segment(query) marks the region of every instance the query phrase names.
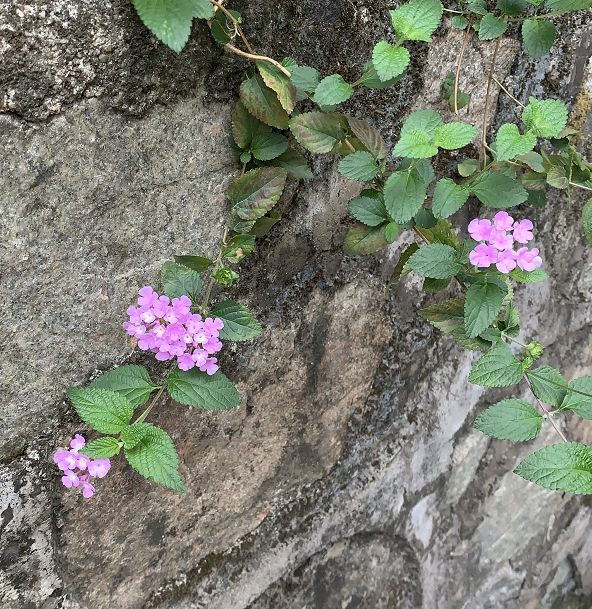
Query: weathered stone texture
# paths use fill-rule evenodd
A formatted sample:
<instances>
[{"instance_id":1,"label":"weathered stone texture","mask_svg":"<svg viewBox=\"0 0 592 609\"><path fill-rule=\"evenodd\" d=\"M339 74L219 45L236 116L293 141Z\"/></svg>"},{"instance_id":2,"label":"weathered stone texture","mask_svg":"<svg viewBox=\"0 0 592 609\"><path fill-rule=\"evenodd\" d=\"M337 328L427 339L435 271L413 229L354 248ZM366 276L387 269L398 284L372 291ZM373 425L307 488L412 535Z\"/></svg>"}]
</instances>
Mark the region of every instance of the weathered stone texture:
<instances>
[{"instance_id":1,"label":"weathered stone texture","mask_svg":"<svg viewBox=\"0 0 592 609\"><path fill-rule=\"evenodd\" d=\"M177 252L208 253L220 234L225 211L224 190L237 171L229 143L229 113L245 63L221 54L198 23L187 49L177 56L150 37L128 2L14 1L0 6L0 130L1 276L2 386L0 452L0 606L12 609L313 609L588 609L592 603L592 511L589 500L552 493L527 484L510 472L516 462L535 447L555 440L550 432L525 447L491 440L470 429L477 412L510 390L487 391L466 382L475 355L460 350L417 317L417 307L430 300L410 278L387 293L383 288L407 235L380 257L344 258L340 247L348 224L346 203L358 187L338 176L332 159L314 159L315 178L304 184L291 183L280 205L284 217L244 266L237 292L265 324L264 334L252 344L228 349L222 364L241 389L242 408L229 413L201 413L168 401L152 418L170 432L178 447L188 491L182 498L148 483L118 462L90 503L62 490L50 461L51 451L82 426L64 399L64 389L126 360L147 363L156 377L161 369L135 353L120 326L126 307L140 285L157 282L160 264ZM592 255L584 245L578 218L584 197L554 193L545 210L535 210L538 239L551 278L548 284L519 289L524 337L538 337L548 347L545 359L571 376L591 373ZM256 48L279 57L289 54L319 67L324 75L338 70L353 81L375 41L388 34L385 2L335 0L239 4ZM574 120L583 131L581 149L591 155L589 14L559 21L562 41L540 62L531 62L511 36L502 41L496 74L524 101L530 94L559 96L572 105ZM406 113L427 105L448 113L438 94L441 81L454 67L462 35L442 26L432 45L414 44L409 76L392 89L362 93L346 106L349 113L370 117L392 142ZM484 107L485 73L495 43L469 44L461 84L473 94L473 103L461 116L479 124ZM496 125L516 116L514 103L495 89L490 110ZM573 419L567 432L574 438L592 443L592 428ZM454 166L455 154L439 159L436 169L442 174Z\"/></svg>"}]
</instances>

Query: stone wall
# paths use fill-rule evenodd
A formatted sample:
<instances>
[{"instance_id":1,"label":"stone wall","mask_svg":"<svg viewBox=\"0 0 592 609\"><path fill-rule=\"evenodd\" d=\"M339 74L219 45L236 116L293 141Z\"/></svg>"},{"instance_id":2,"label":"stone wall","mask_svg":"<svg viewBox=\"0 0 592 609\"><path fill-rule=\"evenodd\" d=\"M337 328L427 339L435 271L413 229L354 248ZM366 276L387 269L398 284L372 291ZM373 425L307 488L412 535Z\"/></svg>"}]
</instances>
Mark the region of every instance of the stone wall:
<instances>
[{"instance_id":1,"label":"stone wall","mask_svg":"<svg viewBox=\"0 0 592 609\"><path fill-rule=\"evenodd\" d=\"M0 138L1 269L2 397L0 404L0 606L10 609L317 609L588 609L592 603L592 503L531 486L510 472L522 455L553 439L549 434L525 447L491 440L470 429L477 412L507 392L468 385L466 377L475 355L464 352L417 317L416 310L429 299L410 278L387 294L383 288L405 240L398 241L382 257L345 258L340 248L348 223L346 205L356 186L337 175L333 159L314 159L314 180L291 183L280 205L284 217L246 262L236 291L265 324L261 338L224 356L223 369L240 386L242 408L228 413L202 413L168 402L153 416L176 440L188 489L183 498L146 482L119 462L90 502L63 491L51 462L51 452L82 426L64 397L65 388L125 361L152 364L134 351L121 327L125 310L140 285L155 283L161 262L182 251L208 253L222 231L225 188L237 171L229 145L229 115L246 63L221 53L198 22L187 47L178 57L153 39L125 0L11 0L0 6ZM547 209L534 212L550 283L519 290L520 304L530 311L522 331L548 345L546 361L572 375L592 373L592 254L584 245L578 220L583 196L551 195ZM388 31L384 0L314 0L250 3L238 1L256 48L277 57L287 55L354 80L374 43ZM522 100L531 95L559 96L572 106L574 122L583 130L582 149L592 156L589 102L592 93L590 13L558 21L562 41L539 63L528 59L511 33L502 43L497 73ZM455 64L461 36L443 25L432 45L416 44L408 77L390 90L365 92L346 105L351 114L372 119L392 142L409 111L429 105L446 114L438 85ZM484 73L492 54L491 43L469 46L461 85L474 96L465 120L480 121L484 104ZM495 90L496 125L517 115L512 101ZM592 443L592 427L572 421L571 437ZM436 168L448 172L453 155Z\"/></svg>"}]
</instances>

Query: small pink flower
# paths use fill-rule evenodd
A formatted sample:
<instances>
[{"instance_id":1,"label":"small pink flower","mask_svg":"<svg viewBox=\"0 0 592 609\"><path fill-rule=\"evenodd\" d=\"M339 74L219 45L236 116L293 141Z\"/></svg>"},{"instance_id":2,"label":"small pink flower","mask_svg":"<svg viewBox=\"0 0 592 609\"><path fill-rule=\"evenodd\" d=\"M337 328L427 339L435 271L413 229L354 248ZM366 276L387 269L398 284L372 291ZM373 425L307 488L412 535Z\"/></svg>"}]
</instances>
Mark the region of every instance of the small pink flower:
<instances>
[{"instance_id":1,"label":"small pink flower","mask_svg":"<svg viewBox=\"0 0 592 609\"><path fill-rule=\"evenodd\" d=\"M85 440L83 436L79 434L76 434L70 443L70 447L75 451L78 451L85 446Z\"/></svg>"},{"instance_id":2,"label":"small pink flower","mask_svg":"<svg viewBox=\"0 0 592 609\"><path fill-rule=\"evenodd\" d=\"M478 244L469 254L470 263L479 268L486 268L497 262L498 256L498 250L494 247L484 244Z\"/></svg>"},{"instance_id":3,"label":"small pink flower","mask_svg":"<svg viewBox=\"0 0 592 609\"><path fill-rule=\"evenodd\" d=\"M532 221L528 219L525 219L515 223L513 233L513 237L515 241L519 243L524 244L532 240L534 237L532 230L533 229L533 225Z\"/></svg>"},{"instance_id":4,"label":"small pink flower","mask_svg":"<svg viewBox=\"0 0 592 609\"><path fill-rule=\"evenodd\" d=\"M88 472L91 477L101 478L105 477L111 468L111 464L109 458L104 458L102 459L97 459L91 460L88 466Z\"/></svg>"},{"instance_id":5,"label":"small pink flower","mask_svg":"<svg viewBox=\"0 0 592 609\"><path fill-rule=\"evenodd\" d=\"M468 231L474 241L484 241L488 239L492 228L491 222L486 219L481 220L476 218L471 221L468 226Z\"/></svg>"},{"instance_id":6,"label":"small pink flower","mask_svg":"<svg viewBox=\"0 0 592 609\"><path fill-rule=\"evenodd\" d=\"M498 211L495 215L493 219L493 224L496 229L504 231L512 228L514 220L507 212L503 211Z\"/></svg>"},{"instance_id":7,"label":"small pink flower","mask_svg":"<svg viewBox=\"0 0 592 609\"><path fill-rule=\"evenodd\" d=\"M138 295L139 293L138 304L141 307L151 307L155 303L158 298L158 294L155 292L151 286L145 286L139 290Z\"/></svg>"},{"instance_id":8,"label":"small pink flower","mask_svg":"<svg viewBox=\"0 0 592 609\"><path fill-rule=\"evenodd\" d=\"M513 239L512 235L507 234L505 230L499 230L495 228L491 230L490 235L488 240L489 244L499 250L504 250L512 248L513 244Z\"/></svg>"},{"instance_id":9,"label":"small pink flower","mask_svg":"<svg viewBox=\"0 0 592 609\"><path fill-rule=\"evenodd\" d=\"M534 248L530 249L526 247L521 247L516 253L516 257L517 265L522 269L528 272L530 272L538 268L542 265L542 259L539 255L539 248Z\"/></svg>"},{"instance_id":10,"label":"small pink flower","mask_svg":"<svg viewBox=\"0 0 592 609\"><path fill-rule=\"evenodd\" d=\"M192 357L189 353L185 353L177 359L178 366L182 371L187 371L194 367L195 363Z\"/></svg>"},{"instance_id":11,"label":"small pink flower","mask_svg":"<svg viewBox=\"0 0 592 609\"><path fill-rule=\"evenodd\" d=\"M216 372L219 368L217 364L216 365L217 359L218 358L207 358L207 359L204 365L200 367L201 372L205 372L209 375L212 375L216 373Z\"/></svg>"},{"instance_id":12,"label":"small pink flower","mask_svg":"<svg viewBox=\"0 0 592 609\"><path fill-rule=\"evenodd\" d=\"M75 472L71 470L67 470L64 474L61 479L62 484L67 488L75 488L79 486L80 482L79 478Z\"/></svg>"},{"instance_id":13,"label":"small pink flower","mask_svg":"<svg viewBox=\"0 0 592 609\"><path fill-rule=\"evenodd\" d=\"M513 249L510 249L499 252L498 257L496 264L497 269L502 273L508 273L513 270L516 266L516 253Z\"/></svg>"}]
</instances>

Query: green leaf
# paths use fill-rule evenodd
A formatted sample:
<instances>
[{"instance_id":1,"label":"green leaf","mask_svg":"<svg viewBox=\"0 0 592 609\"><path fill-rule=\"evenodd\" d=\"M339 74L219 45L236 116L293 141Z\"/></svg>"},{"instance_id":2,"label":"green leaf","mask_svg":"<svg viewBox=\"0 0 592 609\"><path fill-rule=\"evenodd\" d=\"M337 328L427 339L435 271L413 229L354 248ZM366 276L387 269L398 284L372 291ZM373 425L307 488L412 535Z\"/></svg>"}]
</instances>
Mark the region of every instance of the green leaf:
<instances>
[{"instance_id":1,"label":"green leaf","mask_svg":"<svg viewBox=\"0 0 592 609\"><path fill-rule=\"evenodd\" d=\"M469 375L469 381L474 384L489 387L505 387L519 383L523 375L523 370L520 362L516 359L508 346L504 343L499 343L494 346L478 360L472 368Z\"/></svg>"},{"instance_id":2,"label":"green leaf","mask_svg":"<svg viewBox=\"0 0 592 609\"><path fill-rule=\"evenodd\" d=\"M481 334L497 317L501 309L502 303L507 293L508 292L495 283L475 283L469 287L466 294L464 310L465 329L469 337L473 338Z\"/></svg>"},{"instance_id":3,"label":"green leaf","mask_svg":"<svg viewBox=\"0 0 592 609\"><path fill-rule=\"evenodd\" d=\"M416 40L428 42L432 40L431 36L439 24L443 11L442 3L438 0L411 0L397 9L390 11L391 20L396 33L399 39L404 40Z\"/></svg>"},{"instance_id":4,"label":"green leaf","mask_svg":"<svg viewBox=\"0 0 592 609\"><path fill-rule=\"evenodd\" d=\"M202 272L209 268L213 263L211 259L204 257L192 255L175 255L175 261L179 264L184 266L198 273Z\"/></svg>"},{"instance_id":5,"label":"green leaf","mask_svg":"<svg viewBox=\"0 0 592 609\"><path fill-rule=\"evenodd\" d=\"M274 207L283 192L287 176L287 172L283 169L278 167L261 167L247 172L233 181L227 191L227 195L232 205L233 213L243 220L255 220L263 216Z\"/></svg>"},{"instance_id":6,"label":"green leaf","mask_svg":"<svg viewBox=\"0 0 592 609\"><path fill-rule=\"evenodd\" d=\"M380 133L375 127L364 121L348 116L347 118L350 128L353 133L368 151L377 159L382 159L386 158L387 152L386 144Z\"/></svg>"},{"instance_id":7,"label":"green leaf","mask_svg":"<svg viewBox=\"0 0 592 609\"><path fill-rule=\"evenodd\" d=\"M411 256L408 263L412 270L422 276L436 279L440 279L452 277L462 270L463 266L458 260L456 251L451 246L438 243L429 244L421 246L418 251Z\"/></svg>"},{"instance_id":8,"label":"green leaf","mask_svg":"<svg viewBox=\"0 0 592 609\"><path fill-rule=\"evenodd\" d=\"M522 13L528 8L528 4L527 0L497 0L496 4L499 9L504 15L513 16L518 16Z\"/></svg>"},{"instance_id":9,"label":"green leaf","mask_svg":"<svg viewBox=\"0 0 592 609\"><path fill-rule=\"evenodd\" d=\"M410 61L410 55L408 50L403 47L396 47L385 41L381 41L375 45L372 54L372 61L375 69L381 81L387 81L402 74L406 69Z\"/></svg>"},{"instance_id":10,"label":"green leaf","mask_svg":"<svg viewBox=\"0 0 592 609\"><path fill-rule=\"evenodd\" d=\"M299 179L309 179L313 177L313 174L305 158L297 151L292 148L288 148L283 154L275 158L271 164L275 166L281 167L293 176Z\"/></svg>"},{"instance_id":11,"label":"green leaf","mask_svg":"<svg viewBox=\"0 0 592 609\"><path fill-rule=\"evenodd\" d=\"M215 12L214 7L210 0L193 0L194 16L196 18L208 20L215 16Z\"/></svg>"},{"instance_id":12,"label":"green leaf","mask_svg":"<svg viewBox=\"0 0 592 609\"><path fill-rule=\"evenodd\" d=\"M385 204L389 214L394 221L400 224L408 221L412 219L422 206L426 196L426 186L422 177L416 169L408 171L397 171L391 174L387 180L384 189L384 196Z\"/></svg>"},{"instance_id":13,"label":"green leaf","mask_svg":"<svg viewBox=\"0 0 592 609\"><path fill-rule=\"evenodd\" d=\"M91 427L100 433L113 434L117 433L124 427L128 425L133 413L133 406L126 397L113 391L92 387L82 388L72 387L66 392L80 418Z\"/></svg>"},{"instance_id":14,"label":"green leaf","mask_svg":"<svg viewBox=\"0 0 592 609\"><path fill-rule=\"evenodd\" d=\"M576 494L592 494L592 449L587 445L569 442L544 447L528 456L515 468L514 472L523 478L548 489Z\"/></svg>"},{"instance_id":15,"label":"green leaf","mask_svg":"<svg viewBox=\"0 0 592 609\"><path fill-rule=\"evenodd\" d=\"M488 13L487 4L487 0L466 0L466 4L469 10L474 13L480 15L485 15Z\"/></svg>"},{"instance_id":16,"label":"green leaf","mask_svg":"<svg viewBox=\"0 0 592 609\"><path fill-rule=\"evenodd\" d=\"M548 280L548 275L544 270L540 269L536 269L530 272L525 271L517 267L509 274L511 278L521 283L528 284L536 283L540 283Z\"/></svg>"},{"instance_id":17,"label":"green leaf","mask_svg":"<svg viewBox=\"0 0 592 609\"><path fill-rule=\"evenodd\" d=\"M458 173L463 177L468 177L474 174L480 167L480 165L478 161L474 159L467 159L457 165Z\"/></svg>"},{"instance_id":18,"label":"green leaf","mask_svg":"<svg viewBox=\"0 0 592 609\"><path fill-rule=\"evenodd\" d=\"M587 242L592 245L592 199L589 199L585 204L582 209L582 221L584 233Z\"/></svg>"},{"instance_id":19,"label":"green leaf","mask_svg":"<svg viewBox=\"0 0 592 609\"><path fill-rule=\"evenodd\" d=\"M110 458L116 456L120 450L120 444L115 438L104 436L87 443L84 448L79 451L84 454L93 459L97 459Z\"/></svg>"},{"instance_id":20,"label":"green leaf","mask_svg":"<svg viewBox=\"0 0 592 609\"><path fill-rule=\"evenodd\" d=\"M232 262L238 262L253 251L255 246L255 236L240 234L232 237L228 243L222 248L222 256Z\"/></svg>"},{"instance_id":21,"label":"green leaf","mask_svg":"<svg viewBox=\"0 0 592 609\"><path fill-rule=\"evenodd\" d=\"M279 129L286 129L289 124L289 118L288 114L281 104L275 92L267 86L258 74L242 82L240 89L240 97L241 101L249 112L254 116L266 124Z\"/></svg>"},{"instance_id":22,"label":"green leaf","mask_svg":"<svg viewBox=\"0 0 592 609\"><path fill-rule=\"evenodd\" d=\"M592 8L592 0L546 0L546 5L549 10L556 11L572 11L581 10L585 9Z\"/></svg>"},{"instance_id":23,"label":"green leaf","mask_svg":"<svg viewBox=\"0 0 592 609\"><path fill-rule=\"evenodd\" d=\"M400 229L399 225L394 222L390 222L384 226L384 234L386 239L389 244L393 243L398 237L400 233Z\"/></svg>"},{"instance_id":24,"label":"green leaf","mask_svg":"<svg viewBox=\"0 0 592 609\"><path fill-rule=\"evenodd\" d=\"M350 179L366 182L372 181L378 173L379 168L372 154L366 151L359 151L348 155L340 160L338 170L340 174Z\"/></svg>"},{"instance_id":25,"label":"green leaf","mask_svg":"<svg viewBox=\"0 0 592 609\"><path fill-rule=\"evenodd\" d=\"M569 179L566 172L565 168L560 166L551 166L547 172L546 181L549 185L555 188L560 189L567 189L569 185Z\"/></svg>"},{"instance_id":26,"label":"green leaf","mask_svg":"<svg viewBox=\"0 0 592 609\"><path fill-rule=\"evenodd\" d=\"M143 366L135 365L123 365L102 374L93 381L89 386L114 391L126 397L134 408L145 403L148 399L150 395L157 387L152 382L146 370Z\"/></svg>"},{"instance_id":27,"label":"green leaf","mask_svg":"<svg viewBox=\"0 0 592 609\"><path fill-rule=\"evenodd\" d=\"M461 15L454 15L451 20L451 23L454 28L463 30L467 27L468 23L468 19L465 16Z\"/></svg>"},{"instance_id":28,"label":"green leaf","mask_svg":"<svg viewBox=\"0 0 592 609\"><path fill-rule=\"evenodd\" d=\"M173 443L169 435L164 430L152 425L142 438L133 448L125 449L125 456L131 466L140 474L146 478L180 493L184 493L185 488L178 470L179 460Z\"/></svg>"},{"instance_id":29,"label":"green leaf","mask_svg":"<svg viewBox=\"0 0 592 609\"><path fill-rule=\"evenodd\" d=\"M215 14L215 18L211 22L210 28L210 32L215 41L221 45L225 45L231 41L231 34L229 30L227 22L222 19L226 19L221 10Z\"/></svg>"},{"instance_id":30,"label":"green leaf","mask_svg":"<svg viewBox=\"0 0 592 609\"><path fill-rule=\"evenodd\" d=\"M290 129L297 141L305 148L314 153L327 153L332 151L334 146L339 142L345 139L348 126L344 116L337 113L313 112L307 112L294 117L290 121Z\"/></svg>"},{"instance_id":31,"label":"green leaf","mask_svg":"<svg viewBox=\"0 0 592 609\"><path fill-rule=\"evenodd\" d=\"M385 89L391 86L402 78L399 76L384 82L380 80L372 61L369 61L364 65L362 77L359 79L358 83L370 89Z\"/></svg>"},{"instance_id":32,"label":"green leaf","mask_svg":"<svg viewBox=\"0 0 592 609\"><path fill-rule=\"evenodd\" d=\"M435 112L431 110L419 110L410 114L403 124L399 140L396 145L393 152L395 156L400 156L410 158L428 158L435 155L438 151L434 141L435 132L443 123L442 118Z\"/></svg>"},{"instance_id":33,"label":"green leaf","mask_svg":"<svg viewBox=\"0 0 592 609\"><path fill-rule=\"evenodd\" d=\"M476 429L487 435L501 440L518 441L527 441L533 439L539 434L543 420L543 418L528 401L517 399L506 399L493 405L479 415L474 424Z\"/></svg>"},{"instance_id":34,"label":"green leaf","mask_svg":"<svg viewBox=\"0 0 592 609\"><path fill-rule=\"evenodd\" d=\"M265 84L276 93L278 99L281 105L288 114L293 112L296 102L296 88L289 77L285 74L276 66L266 61L257 61L256 65Z\"/></svg>"},{"instance_id":35,"label":"green leaf","mask_svg":"<svg viewBox=\"0 0 592 609\"><path fill-rule=\"evenodd\" d=\"M506 30L508 25L506 20L497 17L491 13L488 13L482 17L479 27L479 39L484 41L499 38Z\"/></svg>"},{"instance_id":36,"label":"green leaf","mask_svg":"<svg viewBox=\"0 0 592 609\"><path fill-rule=\"evenodd\" d=\"M487 349L491 346L490 342L478 337L472 339L467 336L464 327L464 299L450 299L443 302L433 304L419 310L419 314L431 324L443 332L451 336L463 347L471 350L482 351ZM436 282L442 281L432 279L428 281Z\"/></svg>"},{"instance_id":37,"label":"green leaf","mask_svg":"<svg viewBox=\"0 0 592 609\"><path fill-rule=\"evenodd\" d=\"M450 246L457 250L460 250L460 244L458 239L452 228L452 226L448 220L439 219L436 224L436 225L429 229L421 229L422 234L425 236L430 243L442 243Z\"/></svg>"},{"instance_id":38,"label":"green leaf","mask_svg":"<svg viewBox=\"0 0 592 609\"><path fill-rule=\"evenodd\" d=\"M592 376L584 376L572 380L569 384L567 394L561 405L561 410L570 410L574 412L584 419L592 419Z\"/></svg>"},{"instance_id":39,"label":"green leaf","mask_svg":"<svg viewBox=\"0 0 592 609\"><path fill-rule=\"evenodd\" d=\"M164 293L171 298L175 298L184 295L188 296L192 302L195 302L202 287L202 281L198 273L174 262L167 262L163 264L161 271L161 278L164 288Z\"/></svg>"},{"instance_id":40,"label":"green leaf","mask_svg":"<svg viewBox=\"0 0 592 609\"><path fill-rule=\"evenodd\" d=\"M250 234L256 237L261 237L266 235L273 227L276 224L281 220L281 215L276 210L272 210L269 214L263 217L258 219L250 230Z\"/></svg>"},{"instance_id":41,"label":"green leaf","mask_svg":"<svg viewBox=\"0 0 592 609\"><path fill-rule=\"evenodd\" d=\"M232 115L232 131L235 142L239 148L244 149L249 148L252 141L255 136L261 134L271 133L271 128L254 117L239 100L234 107Z\"/></svg>"},{"instance_id":42,"label":"green leaf","mask_svg":"<svg viewBox=\"0 0 592 609\"><path fill-rule=\"evenodd\" d=\"M132 449L147 435L154 426L152 424L142 423L138 423L136 422L122 429L120 433L120 437L124 444L124 449Z\"/></svg>"},{"instance_id":43,"label":"green leaf","mask_svg":"<svg viewBox=\"0 0 592 609\"><path fill-rule=\"evenodd\" d=\"M314 92L319 83L319 78L318 71L314 68L304 65L293 65L288 68L291 73L291 78L292 82L297 89L302 91L311 93Z\"/></svg>"},{"instance_id":44,"label":"green leaf","mask_svg":"<svg viewBox=\"0 0 592 609\"><path fill-rule=\"evenodd\" d=\"M404 122L402 127L401 134L402 135L408 130L422 130L428 133L433 138L437 128L444 124L440 115L434 111L429 109L425 109L423 110L418 110L411 113Z\"/></svg>"},{"instance_id":45,"label":"green leaf","mask_svg":"<svg viewBox=\"0 0 592 609\"><path fill-rule=\"evenodd\" d=\"M333 74L322 79L316 88L313 99L316 103L322 106L333 106L348 100L354 94L354 88L344 80L342 76L338 74Z\"/></svg>"},{"instance_id":46,"label":"green leaf","mask_svg":"<svg viewBox=\"0 0 592 609\"><path fill-rule=\"evenodd\" d=\"M527 132L522 135L515 124L504 124L499 128L495 142L496 150L496 160L503 161L514 159L515 157L529 153L533 149L536 144L537 140L536 136L531 132Z\"/></svg>"},{"instance_id":47,"label":"green leaf","mask_svg":"<svg viewBox=\"0 0 592 609\"><path fill-rule=\"evenodd\" d=\"M518 181L502 173L486 172L477 176L469 186L471 191L481 202L489 207L497 209L506 209L520 204L527 200L528 194Z\"/></svg>"},{"instance_id":48,"label":"green leaf","mask_svg":"<svg viewBox=\"0 0 592 609\"><path fill-rule=\"evenodd\" d=\"M454 73L450 73L442 82L441 89L442 98L447 100L451 111L455 111L455 77ZM465 107L470 103L471 95L458 88L456 91L456 98L457 108L461 109Z\"/></svg>"},{"instance_id":49,"label":"green leaf","mask_svg":"<svg viewBox=\"0 0 592 609\"><path fill-rule=\"evenodd\" d=\"M446 218L453 214L461 208L467 200L470 193L464 186L457 184L452 180L448 178L442 178L437 182L432 199L432 211L437 218Z\"/></svg>"},{"instance_id":50,"label":"green leaf","mask_svg":"<svg viewBox=\"0 0 592 609\"><path fill-rule=\"evenodd\" d=\"M355 224L346 235L343 247L345 254L349 256L366 255L371 254L387 246L389 242L386 238L384 225L374 227L366 226L363 224Z\"/></svg>"},{"instance_id":51,"label":"green leaf","mask_svg":"<svg viewBox=\"0 0 592 609\"><path fill-rule=\"evenodd\" d=\"M469 144L477 134L477 129L471 125L460 122L451 122L436 128L434 136L436 146L449 150L461 148Z\"/></svg>"},{"instance_id":52,"label":"green leaf","mask_svg":"<svg viewBox=\"0 0 592 609\"><path fill-rule=\"evenodd\" d=\"M378 197L372 196L364 196L364 192L369 192L364 190L361 195L355 198L351 199L348 205L351 215L359 221L368 226L378 226L390 220L381 194L377 192Z\"/></svg>"},{"instance_id":53,"label":"green leaf","mask_svg":"<svg viewBox=\"0 0 592 609\"><path fill-rule=\"evenodd\" d=\"M162 42L178 53L183 49L189 38L192 22L196 8L195 0L133 0L134 7L146 27Z\"/></svg>"},{"instance_id":54,"label":"green leaf","mask_svg":"<svg viewBox=\"0 0 592 609\"><path fill-rule=\"evenodd\" d=\"M543 164L543 157L539 153L532 151L522 155L517 156L516 159L517 160L524 163L531 169L536 172L543 173L545 172L545 167Z\"/></svg>"},{"instance_id":55,"label":"green leaf","mask_svg":"<svg viewBox=\"0 0 592 609\"><path fill-rule=\"evenodd\" d=\"M539 100L531 96L528 105L522 110L522 120L528 129L533 131L538 137L547 138L557 137L562 130L566 127L568 116L567 108L562 101L553 99Z\"/></svg>"},{"instance_id":56,"label":"green leaf","mask_svg":"<svg viewBox=\"0 0 592 609\"><path fill-rule=\"evenodd\" d=\"M231 300L225 300L216 304L211 311L211 315L219 318L224 322L224 326L220 331L220 338L223 340L238 341L247 341L259 335L262 330L261 326L251 311L239 303Z\"/></svg>"},{"instance_id":57,"label":"green leaf","mask_svg":"<svg viewBox=\"0 0 592 609\"><path fill-rule=\"evenodd\" d=\"M208 410L226 410L238 407L240 403L240 397L235 387L223 373L217 372L211 376L194 368L186 372L181 371L177 369L170 373L166 380L167 388L171 397L179 403Z\"/></svg>"},{"instance_id":58,"label":"green leaf","mask_svg":"<svg viewBox=\"0 0 592 609\"><path fill-rule=\"evenodd\" d=\"M417 243L409 244L401 254L398 261L393 270L393 272L387 287L391 287L406 275L408 274L410 270L407 264L409 257L419 249L419 245Z\"/></svg>"},{"instance_id":59,"label":"green leaf","mask_svg":"<svg viewBox=\"0 0 592 609\"><path fill-rule=\"evenodd\" d=\"M286 137L277 133L268 133L266 134L258 134L252 139L251 150L253 155L256 159L264 161L271 160L279 156L287 150L289 143Z\"/></svg>"},{"instance_id":60,"label":"green leaf","mask_svg":"<svg viewBox=\"0 0 592 609\"><path fill-rule=\"evenodd\" d=\"M537 398L548 404L556 407L560 407L566 395L567 382L559 371L549 366L542 366L526 372L534 393Z\"/></svg>"},{"instance_id":61,"label":"green leaf","mask_svg":"<svg viewBox=\"0 0 592 609\"><path fill-rule=\"evenodd\" d=\"M526 19L522 25L522 33L524 48L533 58L538 59L549 52L555 40L556 34L556 29L554 24L548 20L540 19Z\"/></svg>"}]
</instances>

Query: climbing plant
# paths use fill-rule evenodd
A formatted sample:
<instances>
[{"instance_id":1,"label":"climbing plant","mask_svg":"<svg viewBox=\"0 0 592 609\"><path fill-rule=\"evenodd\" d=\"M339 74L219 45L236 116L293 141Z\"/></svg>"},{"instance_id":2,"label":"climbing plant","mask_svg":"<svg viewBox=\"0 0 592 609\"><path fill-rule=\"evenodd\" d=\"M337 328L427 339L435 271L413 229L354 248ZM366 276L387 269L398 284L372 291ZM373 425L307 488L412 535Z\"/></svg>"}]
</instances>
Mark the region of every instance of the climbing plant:
<instances>
[{"instance_id":1,"label":"climbing plant","mask_svg":"<svg viewBox=\"0 0 592 609\"><path fill-rule=\"evenodd\" d=\"M493 11L485 0L465 0L448 9L437 0L412 0L389 12L395 42L377 41L357 80L350 83L340 74L320 75L316 69L288 56L281 61L255 53L243 30L241 15L218 0L133 0L140 17L157 38L179 53L188 40L193 19L205 19L214 39L228 51L252 61L232 113L232 132L241 171L227 190L230 212L216 256L179 255L162 267L162 295L149 286L141 288L124 327L142 349L170 367L163 384L154 383L143 366L125 365L100 375L87 388L72 387L67 394L83 422L102 435L88 443L78 435L54 456L65 486L78 488L86 498L94 493L93 479L108 474L111 459L122 451L130 465L148 479L183 493L176 451L168 433L145 420L166 391L178 403L207 410L223 410L239 406L239 395L230 380L219 370L216 355L227 341L248 341L262 331L253 314L238 301L214 299L216 288L229 288L238 277L238 264L254 250L256 239L263 236L282 218L275 208L289 176L302 180L313 176L302 151L339 156L338 173L365 186L347 205L353 221L343 245L346 256L370 255L389 246L404 231L412 231L418 239L403 250L389 282L390 287L411 272L422 278L424 291L435 294L453 285L458 295L426 305L418 314L467 349L482 353L469 374L469 382L488 388L527 385L534 399L509 398L492 405L476 417L475 428L497 439L520 442L534 439L548 422L562 441L533 452L516 467L517 474L546 488L574 493L592 493L592 447L567 440L557 420L569 414L592 420L592 376L566 380L559 370L537 363L544 351L538 341L520 342L520 315L514 303L514 285L547 281L539 249L527 246L535 239L533 220L516 220L506 210L520 205L542 208L547 187L569 191L572 187L592 191L592 167L575 148L577 131L568 127L568 110L561 100L531 98L523 104L495 77L495 65L500 39L512 21L519 24L525 50L537 59L549 51L557 35L553 18L569 11L592 8L592 0L498 0ZM470 102L470 95L459 89L464 51L473 32L483 41L495 40L477 156L473 155L478 127L461 121L446 122L432 108L415 111L404 120L398 139L391 151L380 133L371 123L337 111L360 88L387 88L403 77L411 60L408 42L429 42L446 12L453 27L466 30L455 73L442 81L442 94L456 113ZM491 83L495 82L521 107L521 122L502 124L493 141L487 142ZM448 219L474 198L495 215L471 220L466 235L458 235ZM461 150L455 173L437 179L431 161L443 151ZM592 198L582 209L583 233L592 244Z\"/></svg>"}]
</instances>

